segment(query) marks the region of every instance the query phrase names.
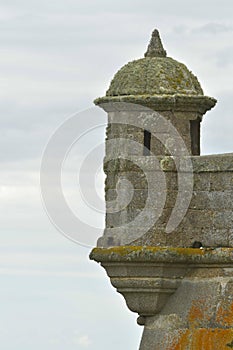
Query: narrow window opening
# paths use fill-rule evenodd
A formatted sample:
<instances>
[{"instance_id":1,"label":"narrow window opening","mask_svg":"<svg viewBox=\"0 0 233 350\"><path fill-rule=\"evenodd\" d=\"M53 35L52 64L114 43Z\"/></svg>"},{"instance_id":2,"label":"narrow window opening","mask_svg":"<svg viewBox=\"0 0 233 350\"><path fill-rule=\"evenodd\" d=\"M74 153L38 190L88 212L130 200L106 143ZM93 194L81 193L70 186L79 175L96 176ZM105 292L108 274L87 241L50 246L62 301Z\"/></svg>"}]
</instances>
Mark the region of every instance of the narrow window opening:
<instances>
[{"instance_id":1,"label":"narrow window opening","mask_svg":"<svg viewBox=\"0 0 233 350\"><path fill-rule=\"evenodd\" d=\"M198 117L198 119L190 121L190 125L191 143L191 151L192 155L200 155L200 120Z\"/></svg>"},{"instance_id":2,"label":"narrow window opening","mask_svg":"<svg viewBox=\"0 0 233 350\"><path fill-rule=\"evenodd\" d=\"M151 145L151 133L149 132L150 131L144 130L144 142L143 155L147 156L150 155Z\"/></svg>"}]
</instances>

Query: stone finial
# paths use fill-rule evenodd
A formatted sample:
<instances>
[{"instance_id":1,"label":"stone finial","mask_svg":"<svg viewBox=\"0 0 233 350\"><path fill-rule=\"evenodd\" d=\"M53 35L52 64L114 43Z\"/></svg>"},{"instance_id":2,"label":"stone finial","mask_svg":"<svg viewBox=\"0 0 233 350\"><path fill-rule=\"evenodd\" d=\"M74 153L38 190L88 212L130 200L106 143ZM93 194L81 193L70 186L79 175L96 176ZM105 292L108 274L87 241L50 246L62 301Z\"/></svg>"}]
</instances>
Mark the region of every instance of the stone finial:
<instances>
[{"instance_id":1,"label":"stone finial","mask_svg":"<svg viewBox=\"0 0 233 350\"><path fill-rule=\"evenodd\" d=\"M166 52L163 47L160 37L159 32L156 28L152 33L152 36L150 42L148 46L147 51L144 55L146 57L166 57Z\"/></svg>"}]
</instances>

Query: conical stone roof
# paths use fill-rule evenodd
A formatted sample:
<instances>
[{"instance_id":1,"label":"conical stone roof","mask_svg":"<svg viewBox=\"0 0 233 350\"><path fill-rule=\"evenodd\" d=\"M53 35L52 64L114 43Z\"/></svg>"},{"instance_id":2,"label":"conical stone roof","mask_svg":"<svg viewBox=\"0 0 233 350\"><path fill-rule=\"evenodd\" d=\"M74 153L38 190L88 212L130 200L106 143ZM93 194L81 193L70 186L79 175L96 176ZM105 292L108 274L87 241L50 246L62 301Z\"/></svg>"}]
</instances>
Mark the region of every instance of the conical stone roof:
<instances>
[{"instance_id":1,"label":"conical stone roof","mask_svg":"<svg viewBox=\"0 0 233 350\"><path fill-rule=\"evenodd\" d=\"M115 75L106 94L106 96L95 100L95 104L118 101L136 103L159 109L173 108L184 109L183 105L189 103L191 108L196 110L197 105L201 113L215 106L216 100L212 98L204 96L201 86L198 80L188 68L183 64L167 56L166 52L163 47L158 30L154 29L153 33L144 58L138 59L128 63L121 68Z\"/></svg>"},{"instance_id":2,"label":"conical stone roof","mask_svg":"<svg viewBox=\"0 0 233 350\"><path fill-rule=\"evenodd\" d=\"M166 94L171 95L179 93L179 94L192 95L203 95L202 89L197 79L188 69L185 65L171 58L166 56L166 52L163 47L160 38L158 30L154 30L152 34L151 40L144 58L132 61L121 68L115 75L105 96L139 95L153 95Z\"/></svg>"}]
</instances>

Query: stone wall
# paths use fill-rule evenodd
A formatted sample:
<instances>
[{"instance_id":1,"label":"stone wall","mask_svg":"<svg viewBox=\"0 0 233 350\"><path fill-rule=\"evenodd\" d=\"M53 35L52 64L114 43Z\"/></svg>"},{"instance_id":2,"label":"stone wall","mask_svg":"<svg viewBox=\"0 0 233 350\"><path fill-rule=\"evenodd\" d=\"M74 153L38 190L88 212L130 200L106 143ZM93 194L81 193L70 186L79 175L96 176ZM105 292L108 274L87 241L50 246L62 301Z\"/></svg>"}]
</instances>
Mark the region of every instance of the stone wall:
<instances>
[{"instance_id":1,"label":"stone wall","mask_svg":"<svg viewBox=\"0 0 233 350\"><path fill-rule=\"evenodd\" d=\"M118 143L114 150L106 143L106 156L119 155L120 158L123 154L130 155L143 155L144 129L148 129L151 134L151 145L150 150L152 155L170 155L172 150L177 155L184 151L194 154L193 153L194 144L199 144L200 142L199 135L192 135L192 130L191 123L194 121L201 121L201 114L198 112L187 111L189 112L161 111L157 112L145 107L137 105L134 111L131 105L127 108L132 108L132 111L128 110L122 111L115 111L111 110L112 106L104 107L108 112L108 126L106 132L106 140L117 140ZM124 140L128 139L141 144L141 148L129 147ZM121 125L121 121L125 122Z\"/></svg>"},{"instance_id":2,"label":"stone wall","mask_svg":"<svg viewBox=\"0 0 233 350\"><path fill-rule=\"evenodd\" d=\"M99 246L120 245L124 244L137 245L167 246L180 247L191 247L196 240L206 247L214 247L218 246L233 247L233 154L221 154L223 155L199 156L191 156L192 172L186 173L182 170L181 159L169 157L147 157L131 156L129 160L119 159L111 160L105 163L106 181L106 201L111 201L115 207L120 204L122 194L130 192L123 189L121 194L119 187L119 179L129 180L133 188L132 197L127 205L121 210L106 214L106 227L104 235L99 241ZM189 194L188 190L192 192L191 200L183 219L173 232L167 233L166 227L177 200L177 196L180 192L182 198ZM160 216L145 234L145 226L156 212L161 212ZM178 181L178 176L182 176L182 184L189 178L190 184L183 189L179 188ZM147 204L146 215L134 226L135 221ZM165 177L165 187L161 182L161 176ZM193 185L191 182L190 178L193 178ZM150 184L148 189L148 180Z\"/></svg>"}]
</instances>

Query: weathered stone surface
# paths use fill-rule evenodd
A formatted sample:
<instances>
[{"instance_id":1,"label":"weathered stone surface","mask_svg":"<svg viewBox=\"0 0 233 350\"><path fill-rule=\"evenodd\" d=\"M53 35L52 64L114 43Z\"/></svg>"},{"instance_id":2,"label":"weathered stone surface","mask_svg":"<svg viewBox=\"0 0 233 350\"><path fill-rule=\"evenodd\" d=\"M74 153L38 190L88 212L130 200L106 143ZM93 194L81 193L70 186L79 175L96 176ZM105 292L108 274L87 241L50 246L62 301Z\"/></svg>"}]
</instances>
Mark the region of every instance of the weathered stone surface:
<instances>
[{"instance_id":1,"label":"weathered stone surface","mask_svg":"<svg viewBox=\"0 0 233 350\"><path fill-rule=\"evenodd\" d=\"M95 104L100 106L106 111L115 111L115 105L122 105L126 110L125 104L139 105L143 108L147 107L159 112L164 111L189 112L195 113L204 114L209 110L214 107L217 101L213 98L207 96L197 95L189 95L177 94L171 95L167 94L153 95L132 95L112 96L108 96L97 98L94 102Z\"/></svg>"},{"instance_id":2,"label":"weathered stone surface","mask_svg":"<svg viewBox=\"0 0 233 350\"><path fill-rule=\"evenodd\" d=\"M111 279L112 283L125 298L128 307L142 316L140 322L145 325L142 340L140 346L140 350L219 350L227 349L232 342L233 294L233 250L228 248L204 249L137 247L98 248L93 250L90 257L101 264L106 270ZM165 292L168 300L164 300Z\"/></svg>"},{"instance_id":3,"label":"weathered stone surface","mask_svg":"<svg viewBox=\"0 0 233 350\"><path fill-rule=\"evenodd\" d=\"M117 72L111 83L110 87L105 95L107 96L138 95L173 94L178 93L186 95L203 95L203 92L197 79L187 68L184 64L180 63L169 57L164 58L156 57L152 57L148 58L144 58L131 62L127 64Z\"/></svg>"},{"instance_id":4,"label":"weathered stone surface","mask_svg":"<svg viewBox=\"0 0 233 350\"><path fill-rule=\"evenodd\" d=\"M232 249L233 245L233 154L200 156L200 123L204 114L216 104L216 100L204 95L197 78L182 64L166 56L158 32L154 31L145 58L130 62L117 72L105 97L95 100L95 104L101 106L108 114L108 121L104 170L107 176L105 183L106 197L106 226L103 236L98 239L98 248L93 250L90 258L101 263L106 270L111 282L124 297L129 309L139 314L138 324L145 325L140 350L225 350L233 347L233 253ZM144 144L150 149L151 153L144 151Z\"/></svg>"},{"instance_id":5,"label":"weathered stone surface","mask_svg":"<svg viewBox=\"0 0 233 350\"><path fill-rule=\"evenodd\" d=\"M155 29L152 34L152 36L146 52L144 56L147 57L166 57L166 52L163 47L158 30L156 29Z\"/></svg>"},{"instance_id":6,"label":"weathered stone surface","mask_svg":"<svg viewBox=\"0 0 233 350\"><path fill-rule=\"evenodd\" d=\"M193 176L193 190L196 191L210 191L210 173L208 172L205 172L201 173L194 173ZM220 175L221 177L221 174Z\"/></svg>"},{"instance_id":7,"label":"weathered stone surface","mask_svg":"<svg viewBox=\"0 0 233 350\"><path fill-rule=\"evenodd\" d=\"M207 276L203 278L196 273L194 278L186 276L183 280L181 285L175 294L173 294L159 316L147 318L144 333L141 344L140 350L150 349L179 350L179 349L186 350L198 349L207 350L222 350L231 348L233 331L232 330L232 300L226 296L230 296L233 282L232 271L230 277L225 277L225 280L221 280L212 273L210 278L208 278L208 272L212 269L203 268L203 273L207 272ZM225 269L233 271L230 267ZM181 309L179 305L185 306ZM224 273L220 273L222 278Z\"/></svg>"},{"instance_id":8,"label":"weathered stone surface","mask_svg":"<svg viewBox=\"0 0 233 350\"><path fill-rule=\"evenodd\" d=\"M213 221L213 227L218 229L222 229L227 228L229 229L233 227L233 211L231 210L227 210L223 211L218 211L214 212Z\"/></svg>"},{"instance_id":9,"label":"weathered stone surface","mask_svg":"<svg viewBox=\"0 0 233 350\"><path fill-rule=\"evenodd\" d=\"M131 261L132 263L136 261L147 262L157 262L159 263L164 262L172 264L176 263L187 264L201 268L204 263L207 268L210 263L214 269L216 264L221 264L224 269L233 263L233 248L212 248L214 249L206 248L201 249L187 248L177 248L173 247L169 248L165 247L139 246L116 246L118 247L100 248L94 248L90 254L90 259L100 262L124 262Z\"/></svg>"},{"instance_id":10,"label":"weathered stone surface","mask_svg":"<svg viewBox=\"0 0 233 350\"><path fill-rule=\"evenodd\" d=\"M233 229L233 218L232 214L233 204L233 172L231 169L233 158L232 154L224 155L191 157L193 168L193 173L192 178L184 176L181 181L186 187L182 194L179 204L180 208L186 207L186 197L189 193L190 187L192 192L192 197L182 221L175 230L173 235L166 235L166 229L172 210L177 202L178 194L181 190L179 187L178 178L182 171L178 170L184 168L181 159L161 156L155 161L156 157L137 157L137 165L135 165L135 157L131 157L130 161L120 160L112 161L111 169L107 168L106 190L113 185L112 199L115 199L117 194L116 189L119 178L124 178L130 181L134 189L134 194L131 201L128 204L123 216L119 216L121 226L125 222L132 222L140 213L144 208L146 201L149 206L147 210L155 210L163 205L163 213L150 228L150 232L137 239L132 241L132 244L143 245L161 245L161 242L168 246L172 246L191 247L194 241L201 241L204 246L232 246L232 239L229 238L231 229ZM112 219L107 224L108 228L117 225L117 216L115 216L114 225ZM161 172L164 174L166 181L162 187L159 176ZM144 222L138 222L137 228L143 227ZM161 240L161 232L164 232L164 239ZM148 187L147 178L152 186ZM165 203L160 199L166 197ZM107 195L106 200L110 199ZM207 162L210 158L210 164ZM193 187L191 182L193 178ZM177 165L178 173L176 170Z\"/></svg>"},{"instance_id":11,"label":"weathered stone surface","mask_svg":"<svg viewBox=\"0 0 233 350\"><path fill-rule=\"evenodd\" d=\"M219 172L211 172L210 175L210 191L220 191L233 190L233 170L227 171L221 171L221 168ZM232 162L232 160L231 156L226 160L230 163Z\"/></svg>"}]
</instances>

